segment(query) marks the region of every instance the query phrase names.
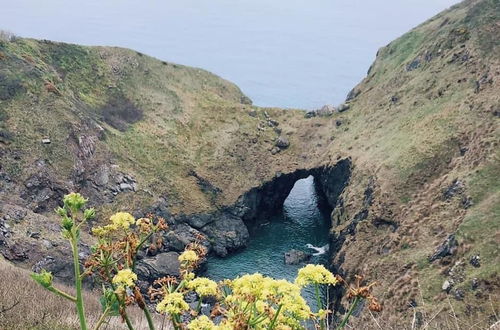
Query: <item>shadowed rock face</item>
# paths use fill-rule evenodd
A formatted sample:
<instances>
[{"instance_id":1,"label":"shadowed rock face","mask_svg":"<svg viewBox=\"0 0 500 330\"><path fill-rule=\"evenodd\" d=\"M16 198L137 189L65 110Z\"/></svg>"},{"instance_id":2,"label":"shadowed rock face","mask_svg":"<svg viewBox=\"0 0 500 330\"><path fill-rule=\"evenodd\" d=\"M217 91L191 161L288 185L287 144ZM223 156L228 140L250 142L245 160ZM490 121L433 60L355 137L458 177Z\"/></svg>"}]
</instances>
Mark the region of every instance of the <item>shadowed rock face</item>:
<instances>
[{"instance_id":1,"label":"shadowed rock face","mask_svg":"<svg viewBox=\"0 0 500 330\"><path fill-rule=\"evenodd\" d=\"M280 173L276 175L274 179L258 187L252 189L241 197L235 207L238 214L242 217L244 221L254 221L258 218L282 212L283 204L295 184L298 180L306 178L312 175L315 179L315 184L323 205L331 209L335 207L338 197L349 182L351 162L349 159L345 159L332 166L325 166L309 169L300 169L291 173L284 174Z\"/></svg>"}]
</instances>

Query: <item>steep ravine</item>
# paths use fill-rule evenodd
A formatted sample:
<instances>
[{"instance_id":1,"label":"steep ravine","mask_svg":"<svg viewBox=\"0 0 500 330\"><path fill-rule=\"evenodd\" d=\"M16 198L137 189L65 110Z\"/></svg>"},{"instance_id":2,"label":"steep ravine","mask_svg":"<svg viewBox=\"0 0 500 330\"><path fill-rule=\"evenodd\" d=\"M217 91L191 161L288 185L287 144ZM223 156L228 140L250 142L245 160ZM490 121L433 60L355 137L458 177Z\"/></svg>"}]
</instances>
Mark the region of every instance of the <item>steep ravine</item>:
<instances>
[{"instance_id":1,"label":"steep ravine","mask_svg":"<svg viewBox=\"0 0 500 330\"><path fill-rule=\"evenodd\" d=\"M59 223L52 211L68 191L79 191L88 197L100 216L95 223L105 223L112 212L129 211L139 216L151 211L166 218L170 226L159 249L141 252L141 275L147 279L178 272L177 255L200 232L206 234L211 253L222 256L244 247L251 238L247 227L259 221L260 215L278 213L296 180L314 175L322 203L331 209L331 267L351 282L356 274L364 275L367 281L377 281L374 291L385 309L373 319L367 312L351 321L355 328L446 328L457 321L462 328L487 328L498 321L500 295L498 240L499 225L500 65L500 3L496 0L467 0L441 13L380 49L364 80L349 93L345 105L331 112L332 106L308 115L299 110L254 108L236 86L205 71L164 62L130 50L105 47L88 47L20 38L12 41L0 41L0 252L8 261L37 271L44 267L65 281L72 277L67 262L69 248L59 234ZM94 240L83 231L82 261ZM348 302L339 289L335 309L341 312Z\"/></svg>"}]
</instances>

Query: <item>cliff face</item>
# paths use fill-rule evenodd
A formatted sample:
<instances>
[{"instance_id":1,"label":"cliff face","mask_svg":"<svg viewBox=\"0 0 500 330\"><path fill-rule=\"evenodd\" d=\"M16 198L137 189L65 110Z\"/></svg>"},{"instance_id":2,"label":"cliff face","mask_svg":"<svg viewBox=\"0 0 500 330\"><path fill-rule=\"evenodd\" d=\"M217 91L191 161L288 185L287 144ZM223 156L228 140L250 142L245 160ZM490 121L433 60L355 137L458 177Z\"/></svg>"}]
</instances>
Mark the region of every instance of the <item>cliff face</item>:
<instances>
[{"instance_id":1,"label":"cliff face","mask_svg":"<svg viewBox=\"0 0 500 330\"><path fill-rule=\"evenodd\" d=\"M127 210L139 215L152 211L168 218L173 230L165 235L166 246L159 256L145 257L144 268L149 272L168 272L158 260L172 258L200 231L210 236L212 252L223 255L243 246L249 238L245 224L261 212L270 212L279 207L296 180L312 173L332 209L332 266L348 279L359 273L379 282L376 293L386 307L377 321L381 324L424 324L432 319L434 327L453 321L448 318L450 305L463 322L487 324L493 311L490 302L498 298L499 163L498 156L500 101L499 1L491 0L464 2L440 14L381 49L366 78L348 94L349 110L311 117L299 110L266 109L254 107L236 86L205 71L164 62L130 50L104 47L87 47L26 39L0 42L0 250L7 259L37 268L50 267L62 278L69 277L60 261L67 249L58 236L57 221L50 213L67 191L79 191L90 198L104 221L115 210ZM344 304L338 291L337 307Z\"/></svg>"},{"instance_id":2,"label":"cliff face","mask_svg":"<svg viewBox=\"0 0 500 330\"><path fill-rule=\"evenodd\" d=\"M331 265L351 279L356 272L380 283L376 292L384 301L386 307L379 320L380 325L403 324L407 327L423 326L435 315L430 327L440 328L459 322L460 329L476 325L487 328L495 319L498 304L489 305L489 299L499 300L498 238L500 213L499 177L500 173L499 151L500 69L500 3L496 1L466 1L440 14L381 49L367 76L350 94L351 109L342 115L348 129L338 136L329 148L328 154L348 155L352 159L353 169L350 184L344 191L332 215L333 226L332 247L334 256ZM377 326L367 314L362 321ZM451 314L456 313L460 320L456 322Z\"/></svg>"}]
</instances>

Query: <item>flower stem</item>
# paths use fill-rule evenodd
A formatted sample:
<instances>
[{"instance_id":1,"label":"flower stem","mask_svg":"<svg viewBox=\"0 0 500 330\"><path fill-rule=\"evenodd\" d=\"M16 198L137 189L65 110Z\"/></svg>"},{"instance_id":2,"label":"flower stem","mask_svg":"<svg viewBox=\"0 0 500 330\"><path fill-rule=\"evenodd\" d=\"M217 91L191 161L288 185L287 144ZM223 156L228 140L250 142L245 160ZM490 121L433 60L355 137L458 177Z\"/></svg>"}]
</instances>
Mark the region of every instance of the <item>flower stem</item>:
<instances>
[{"instance_id":1,"label":"flower stem","mask_svg":"<svg viewBox=\"0 0 500 330\"><path fill-rule=\"evenodd\" d=\"M98 330L102 324L105 320L111 307L109 306L108 305L102 314L94 328L94 330Z\"/></svg>"},{"instance_id":2,"label":"flower stem","mask_svg":"<svg viewBox=\"0 0 500 330\"><path fill-rule=\"evenodd\" d=\"M196 309L197 314L199 314L201 309L202 299L202 298L200 295L199 299Z\"/></svg>"},{"instance_id":3,"label":"flower stem","mask_svg":"<svg viewBox=\"0 0 500 330\"><path fill-rule=\"evenodd\" d=\"M87 330L82 292L82 280L80 274L80 269L78 251L78 245L77 232L73 230L73 234L70 242L72 247L75 278L76 296L76 303L78 315L79 317L81 330Z\"/></svg>"},{"instance_id":4,"label":"flower stem","mask_svg":"<svg viewBox=\"0 0 500 330\"><path fill-rule=\"evenodd\" d=\"M124 318L127 326L129 330L134 330L134 329L128 316L126 313L126 311L123 315Z\"/></svg>"},{"instance_id":5,"label":"flower stem","mask_svg":"<svg viewBox=\"0 0 500 330\"><path fill-rule=\"evenodd\" d=\"M76 303L77 299L74 297L52 286L46 289L50 290L49 291L54 293L64 298Z\"/></svg>"},{"instance_id":6,"label":"flower stem","mask_svg":"<svg viewBox=\"0 0 500 330\"><path fill-rule=\"evenodd\" d=\"M319 291L319 284L317 283L315 283L315 292L317 303L318 311L318 313L320 309L322 309L321 301ZM325 324L324 320L320 320L320 326L321 330L324 330L325 328Z\"/></svg>"},{"instance_id":7,"label":"flower stem","mask_svg":"<svg viewBox=\"0 0 500 330\"><path fill-rule=\"evenodd\" d=\"M147 320L149 329L151 330L155 330L154 324L152 319L151 314L147 306L147 304L143 310Z\"/></svg>"},{"instance_id":8,"label":"flower stem","mask_svg":"<svg viewBox=\"0 0 500 330\"><path fill-rule=\"evenodd\" d=\"M315 293L317 305L318 310L322 308L321 303L319 292L319 284L315 283Z\"/></svg>"},{"instance_id":9,"label":"flower stem","mask_svg":"<svg viewBox=\"0 0 500 330\"><path fill-rule=\"evenodd\" d=\"M105 270L106 275L109 280L110 285L113 290L117 300L120 301L120 298L116 292L116 286L112 283L109 267L106 267ZM124 309L122 316L124 319L129 330L134 330L134 329L126 312L126 309Z\"/></svg>"},{"instance_id":10,"label":"flower stem","mask_svg":"<svg viewBox=\"0 0 500 330\"><path fill-rule=\"evenodd\" d=\"M284 305L280 304L272 321L271 324L270 324L268 329L272 330L273 329L274 329L276 321L277 321L279 314L283 306Z\"/></svg>"},{"instance_id":11,"label":"flower stem","mask_svg":"<svg viewBox=\"0 0 500 330\"><path fill-rule=\"evenodd\" d=\"M343 329L346 325L347 324L350 317L354 311L358 304L361 299L359 296L356 296L347 314L341 323L336 329Z\"/></svg>"}]
</instances>

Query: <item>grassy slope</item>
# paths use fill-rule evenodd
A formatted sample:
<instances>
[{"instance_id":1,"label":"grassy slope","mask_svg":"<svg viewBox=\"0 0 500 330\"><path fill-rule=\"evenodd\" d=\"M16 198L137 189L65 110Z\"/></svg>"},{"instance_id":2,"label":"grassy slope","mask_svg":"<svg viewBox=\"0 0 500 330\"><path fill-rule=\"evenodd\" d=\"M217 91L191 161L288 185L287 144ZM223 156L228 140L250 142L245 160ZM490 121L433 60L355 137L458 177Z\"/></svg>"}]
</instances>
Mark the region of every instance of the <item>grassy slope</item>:
<instances>
[{"instance_id":1,"label":"grassy slope","mask_svg":"<svg viewBox=\"0 0 500 330\"><path fill-rule=\"evenodd\" d=\"M130 50L102 47L94 48L25 39L12 42L0 42L0 71L6 85L17 86L17 94L9 96L3 100L0 108L2 115L1 128L6 138L1 146L5 151L2 168L19 183L38 171L33 164L39 159L49 160L52 171L64 182L72 177L77 151L74 145L74 136L85 135L94 122L105 129L105 137L98 142L92 160L94 164L110 162L120 166L121 170L134 176L139 182L141 192L125 198L129 201L117 204L146 205L159 196L167 196L173 211L198 212L211 209L216 205L233 203L240 194L274 175L278 171L292 170L300 165L292 160L301 148L300 142L295 142L293 123L302 119L304 112L267 109L271 117L279 121L284 134L291 134L292 146L289 151L273 156L269 153L278 134L265 124L264 109L258 109L255 116L250 116L251 106L241 103L245 98L237 87L203 70L162 62ZM217 187L224 188L222 193L214 197L202 192L193 177L187 174L193 170ZM50 136L51 145L41 145L40 140ZM20 157L12 158L10 153L18 153ZM263 131L256 129L259 124L264 127ZM307 166L302 159L300 166Z\"/></svg>"}]
</instances>

